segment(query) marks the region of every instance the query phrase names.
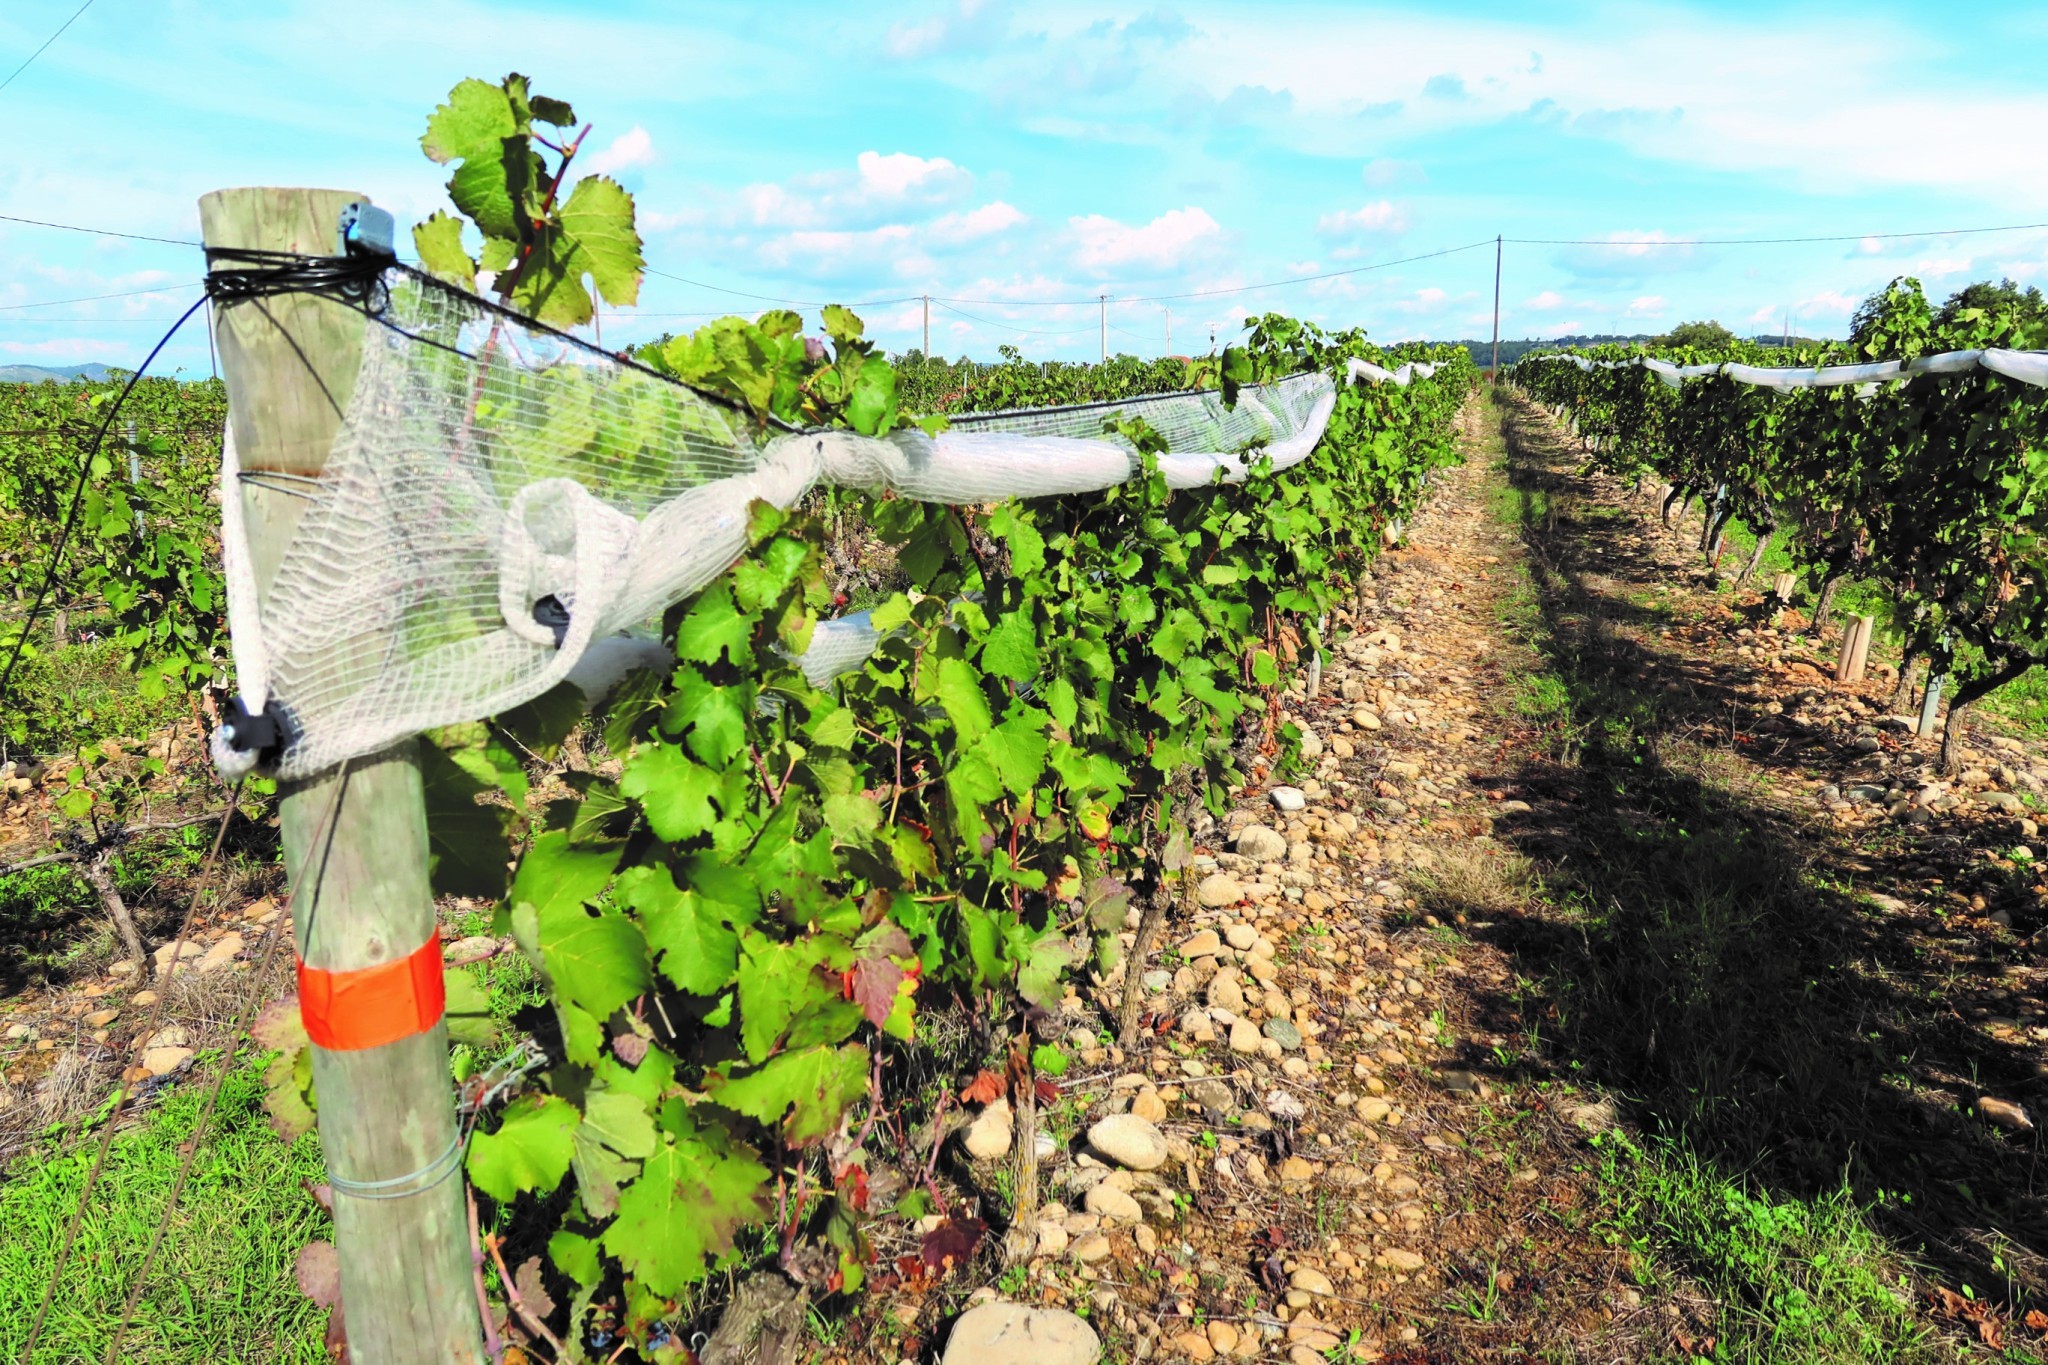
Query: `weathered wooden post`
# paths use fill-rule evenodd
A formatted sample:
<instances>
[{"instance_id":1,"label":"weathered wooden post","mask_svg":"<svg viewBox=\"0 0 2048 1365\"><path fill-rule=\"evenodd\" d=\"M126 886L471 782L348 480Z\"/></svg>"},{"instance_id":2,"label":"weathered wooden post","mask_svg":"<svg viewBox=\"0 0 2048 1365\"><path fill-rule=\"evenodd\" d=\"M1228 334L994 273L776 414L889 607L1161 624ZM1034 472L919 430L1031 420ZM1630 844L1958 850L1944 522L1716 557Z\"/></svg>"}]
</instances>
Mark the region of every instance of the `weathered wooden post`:
<instances>
[{"instance_id":1,"label":"weathered wooden post","mask_svg":"<svg viewBox=\"0 0 2048 1365\"><path fill-rule=\"evenodd\" d=\"M1857 618L1853 652L1849 666L1849 682L1856 683L1865 680L1870 645L1874 630L1874 615L1864 615Z\"/></svg>"},{"instance_id":2,"label":"weathered wooden post","mask_svg":"<svg viewBox=\"0 0 2048 1365\"><path fill-rule=\"evenodd\" d=\"M1836 682L1852 682L1860 680L1859 661L1867 656L1867 631L1872 620L1870 617L1851 617L1844 629L1835 677Z\"/></svg>"},{"instance_id":3,"label":"weathered wooden post","mask_svg":"<svg viewBox=\"0 0 2048 1365\"><path fill-rule=\"evenodd\" d=\"M1775 575L1772 592L1781 608L1787 608L1791 606L1795 593L1796 575L1791 572L1781 572Z\"/></svg>"},{"instance_id":4,"label":"weathered wooden post","mask_svg":"<svg viewBox=\"0 0 2048 1365\"><path fill-rule=\"evenodd\" d=\"M329 1029L302 1004L315 1033L331 1043L312 1050L320 1139L331 1180L342 1293L351 1357L359 1365L468 1365L483 1360L480 1319L470 1257L446 1023L438 1015L439 945L428 875L422 783L412 741L281 788L281 829L302 980L345 988L366 979L347 975L376 967L429 984L416 994L430 1001L412 1021L383 1030L392 1040L369 1045L377 1020L349 1019L350 1029ZM286 293L223 303L214 310L215 338L241 470L300 482L288 492L258 477L240 489L259 598L267 595L305 504L302 480L320 476L355 383L367 319L358 310L312 293ZM367 196L334 190L252 188L215 191L199 201L205 245L324 256L335 253L340 211Z\"/></svg>"}]
</instances>

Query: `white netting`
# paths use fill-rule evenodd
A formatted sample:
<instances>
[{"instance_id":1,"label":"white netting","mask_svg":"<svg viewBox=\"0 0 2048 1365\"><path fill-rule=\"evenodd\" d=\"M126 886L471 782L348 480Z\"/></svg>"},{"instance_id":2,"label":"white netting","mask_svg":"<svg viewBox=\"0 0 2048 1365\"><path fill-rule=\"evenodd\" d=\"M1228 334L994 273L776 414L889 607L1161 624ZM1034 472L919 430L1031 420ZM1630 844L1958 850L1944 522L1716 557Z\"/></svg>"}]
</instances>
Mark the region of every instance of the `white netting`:
<instances>
[{"instance_id":1,"label":"white netting","mask_svg":"<svg viewBox=\"0 0 2048 1365\"><path fill-rule=\"evenodd\" d=\"M2048 387L2048 352L1977 349L1927 355L1911 359L1819 367L1759 367L1732 362L1679 366L1649 356L1620 361L1594 361L1576 354L1551 353L1526 357L1534 361L1568 361L1583 370L1643 367L1674 388L1689 379L1721 374L1744 384L1781 390L1867 385L1925 375L1952 375L1980 367L2035 387Z\"/></svg>"},{"instance_id":2,"label":"white netting","mask_svg":"<svg viewBox=\"0 0 2048 1365\"><path fill-rule=\"evenodd\" d=\"M230 449L223 460L224 529L238 686L251 713L274 701L288 721L278 775L297 779L429 728L499 713L569 680L593 694L659 653L631 635L724 572L745 549L747 508L757 498L786 508L818 481L958 504L1098 490L1130 478L1140 466L1133 445L1103 430L1111 416L1140 417L1170 443L1159 464L1174 488L1244 478L1249 461L1264 456L1281 468L1306 458L1320 438L1336 399L1333 379L1312 373L1242 392L1233 411L1210 391L1074 407L960 416L937 438L912 429L877 440L846 432L763 431L733 408L571 339L529 327L478 300L394 270L382 326L369 327L359 379L331 454L259 615L238 509L244 476ZM877 640L864 614L822 626L802 667L817 682L857 665ZM1357 370L1351 376L1405 382L1428 366Z\"/></svg>"}]
</instances>

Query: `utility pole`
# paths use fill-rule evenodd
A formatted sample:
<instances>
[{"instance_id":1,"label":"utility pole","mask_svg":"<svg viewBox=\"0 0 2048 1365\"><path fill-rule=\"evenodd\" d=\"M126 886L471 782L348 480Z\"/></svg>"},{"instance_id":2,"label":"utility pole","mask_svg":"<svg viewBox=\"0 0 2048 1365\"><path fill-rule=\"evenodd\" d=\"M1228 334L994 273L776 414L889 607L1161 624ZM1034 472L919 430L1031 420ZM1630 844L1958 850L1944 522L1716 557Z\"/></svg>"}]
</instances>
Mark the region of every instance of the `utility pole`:
<instances>
[{"instance_id":1,"label":"utility pole","mask_svg":"<svg viewBox=\"0 0 2048 1365\"><path fill-rule=\"evenodd\" d=\"M923 315L923 340L922 353L928 361L930 357L930 295L922 295Z\"/></svg>"},{"instance_id":2,"label":"utility pole","mask_svg":"<svg viewBox=\"0 0 2048 1365\"><path fill-rule=\"evenodd\" d=\"M1106 364L1107 355L1106 294L1098 295L1100 322L1100 362Z\"/></svg>"},{"instance_id":3,"label":"utility pole","mask_svg":"<svg viewBox=\"0 0 2048 1365\"><path fill-rule=\"evenodd\" d=\"M601 297L594 289L591 296L593 310L592 323L594 330L594 342L598 349L603 350L601 308Z\"/></svg>"},{"instance_id":4,"label":"utility pole","mask_svg":"<svg viewBox=\"0 0 2048 1365\"><path fill-rule=\"evenodd\" d=\"M371 1046L321 1030L335 1046L311 1049L321 1145L330 1182L342 1295L352 1358L381 1365L482 1365L484 1357L469 1242L445 1017L421 1031L415 1021L437 1003L407 990L414 1013L406 1022L350 1016L352 1026L387 1024L394 1040ZM412 977L403 964L433 958L420 975L437 984L441 968L416 741L409 740L320 775L280 786L279 824L302 982L327 972L339 1016L353 973L375 968ZM353 307L313 293L286 293L218 304L212 317L241 469L279 479L240 485L248 549L259 601L267 598L307 503L296 487L322 473L358 372L368 319ZM251 188L214 191L199 201L206 246L332 256L343 206L368 197L335 190Z\"/></svg>"},{"instance_id":5,"label":"utility pole","mask_svg":"<svg viewBox=\"0 0 2048 1365\"><path fill-rule=\"evenodd\" d=\"M1490 369L1493 381L1498 383L1499 353L1499 328L1500 304L1504 234L1498 234L1496 244L1496 278L1494 295L1492 357Z\"/></svg>"}]
</instances>

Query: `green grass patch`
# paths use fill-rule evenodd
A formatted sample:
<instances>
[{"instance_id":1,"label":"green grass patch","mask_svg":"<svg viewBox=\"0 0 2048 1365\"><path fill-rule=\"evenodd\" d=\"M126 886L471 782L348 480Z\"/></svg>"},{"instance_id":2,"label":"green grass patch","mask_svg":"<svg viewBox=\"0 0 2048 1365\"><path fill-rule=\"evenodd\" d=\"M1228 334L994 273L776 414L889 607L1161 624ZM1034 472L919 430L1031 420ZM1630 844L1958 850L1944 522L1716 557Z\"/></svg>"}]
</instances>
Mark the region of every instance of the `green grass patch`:
<instances>
[{"instance_id":1,"label":"green grass patch","mask_svg":"<svg viewBox=\"0 0 2048 1365\"><path fill-rule=\"evenodd\" d=\"M293 1273L295 1257L307 1241L331 1236L329 1220L300 1182L324 1179L317 1141L310 1134L288 1145L271 1131L259 1106L262 1087L257 1067L249 1064L230 1076L121 1348L123 1363L209 1361L322 1362L324 1314L299 1292ZM204 1099L203 1084L173 1090L137 1127L116 1137L30 1365L60 1365L102 1360L148 1242L167 1205L170 1188ZM99 1141L92 1133L64 1152L19 1156L0 1185L0 1358L18 1362Z\"/></svg>"},{"instance_id":2,"label":"green grass patch","mask_svg":"<svg viewBox=\"0 0 2048 1365\"><path fill-rule=\"evenodd\" d=\"M1672 1142L1635 1143L1617 1131L1593 1139L1602 1154L1598 1183L1615 1215L1608 1226L1633 1252L1643 1287L1683 1293L1689 1281L1709 1292L1712 1320L1706 1331L1717 1341L1713 1361L1767 1364L1950 1361L1955 1353L1916 1320L1909 1280L1886 1240L1871 1228L1851 1191L1841 1189L1809 1198L1774 1197Z\"/></svg>"},{"instance_id":3,"label":"green grass patch","mask_svg":"<svg viewBox=\"0 0 2048 1365\"><path fill-rule=\"evenodd\" d=\"M75 752L80 745L111 736L139 737L191 717L189 698L177 691L154 699L144 694L135 675L125 664L121 647L107 641L92 641L51 648L45 645L19 663L10 690L7 729L18 729L19 738L11 740L11 751L46 756Z\"/></svg>"}]
</instances>

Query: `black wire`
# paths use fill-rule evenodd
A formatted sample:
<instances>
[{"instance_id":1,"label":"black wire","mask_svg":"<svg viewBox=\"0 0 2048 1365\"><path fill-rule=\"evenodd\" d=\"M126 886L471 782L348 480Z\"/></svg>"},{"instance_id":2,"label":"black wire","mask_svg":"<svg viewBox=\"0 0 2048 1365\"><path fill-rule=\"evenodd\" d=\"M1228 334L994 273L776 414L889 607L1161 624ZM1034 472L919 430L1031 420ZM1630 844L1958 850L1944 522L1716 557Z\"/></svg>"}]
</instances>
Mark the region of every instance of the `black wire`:
<instances>
[{"instance_id":1,"label":"black wire","mask_svg":"<svg viewBox=\"0 0 2048 1365\"><path fill-rule=\"evenodd\" d=\"M30 634L56 582L68 541L82 507L93 461L97 456L113 423L130 395L160 353L185 323L208 302L208 295L202 295L170 327L131 376L107 411L80 463L78 479L35 600L10 653L5 669L0 671L0 699L8 695L8 685L25 650Z\"/></svg>"},{"instance_id":2,"label":"black wire","mask_svg":"<svg viewBox=\"0 0 2048 1365\"><path fill-rule=\"evenodd\" d=\"M1913 232L1867 233L1844 235L1771 238L1623 239L1500 239L1507 244L1621 246L1659 247L1664 246L1796 244L1828 243L1869 240L1892 240L1927 237L1969 235L2043 229L2048 227L2048 223L1976 227Z\"/></svg>"},{"instance_id":3,"label":"black wire","mask_svg":"<svg viewBox=\"0 0 2048 1365\"><path fill-rule=\"evenodd\" d=\"M190 247L203 247L202 242L103 230L12 215L0 214L0 221L11 222L104 237L169 244Z\"/></svg>"},{"instance_id":4,"label":"black wire","mask_svg":"<svg viewBox=\"0 0 2048 1365\"><path fill-rule=\"evenodd\" d=\"M9 75L4 80L0 80L0 90L4 90L10 84L24 71L93 4L95 0L84 0L77 10Z\"/></svg>"}]
</instances>

